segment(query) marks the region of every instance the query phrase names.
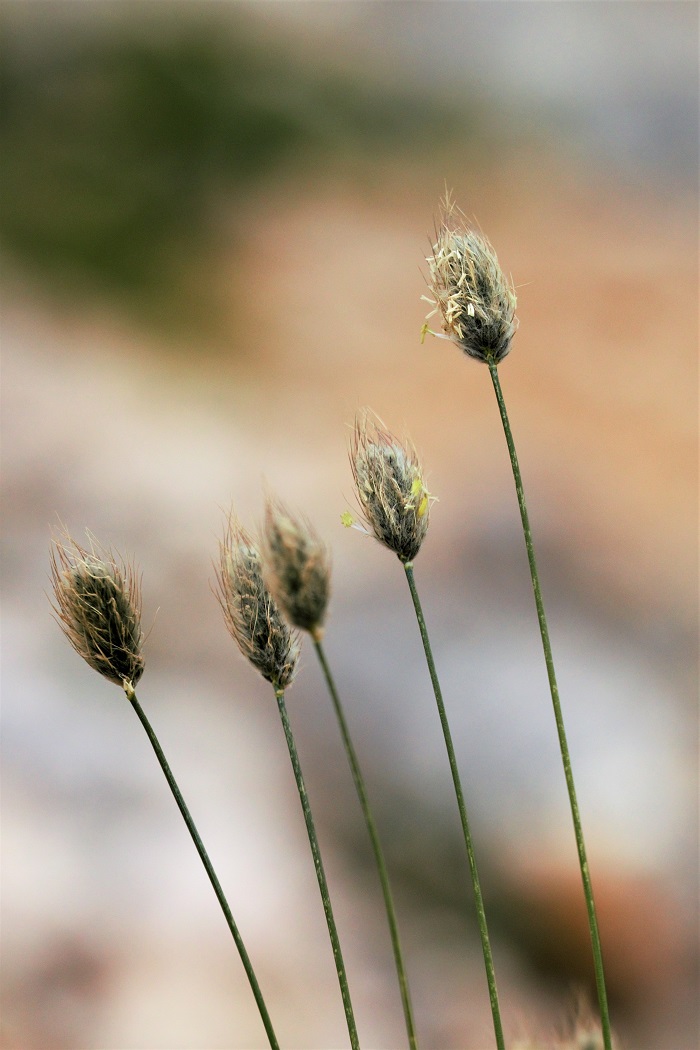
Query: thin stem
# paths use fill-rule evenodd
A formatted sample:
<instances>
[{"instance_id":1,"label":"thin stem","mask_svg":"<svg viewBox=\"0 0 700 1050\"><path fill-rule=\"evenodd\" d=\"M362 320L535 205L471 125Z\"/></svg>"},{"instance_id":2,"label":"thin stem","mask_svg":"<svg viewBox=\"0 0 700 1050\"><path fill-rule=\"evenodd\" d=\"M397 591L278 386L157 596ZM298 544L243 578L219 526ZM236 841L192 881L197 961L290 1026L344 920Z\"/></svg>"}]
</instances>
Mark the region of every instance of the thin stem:
<instances>
[{"instance_id":1,"label":"thin stem","mask_svg":"<svg viewBox=\"0 0 700 1050\"><path fill-rule=\"evenodd\" d=\"M402 954L395 909L386 866L378 834L368 798L365 783L356 753L351 738L341 702L320 640L314 637L313 641L337 717L344 746L369 835L379 875L389 927L409 1043L411 1050L416 1050L417 1043L408 982Z\"/></svg>"},{"instance_id":2,"label":"thin stem","mask_svg":"<svg viewBox=\"0 0 700 1050\"><path fill-rule=\"evenodd\" d=\"M345 1012L352 1050L359 1050L359 1042L341 949L316 832L298 755L287 712L283 691L275 690L277 702L300 799L328 928Z\"/></svg>"},{"instance_id":3,"label":"thin stem","mask_svg":"<svg viewBox=\"0 0 700 1050\"><path fill-rule=\"evenodd\" d=\"M449 760L462 826L469 863L489 992L494 1029L498 1050L505 1050L504 1040L493 961L483 899L463 792L450 730L433 656L430 642L415 581L412 563L406 562L404 567L413 602L436 700Z\"/></svg>"},{"instance_id":4,"label":"thin stem","mask_svg":"<svg viewBox=\"0 0 700 1050\"><path fill-rule=\"evenodd\" d=\"M198 831L173 775L161 746L140 704L132 687L125 682L125 692L145 730L202 862L213 888L233 937L251 987L272 1050L279 1050L279 1045L253 968L223 891Z\"/></svg>"},{"instance_id":5,"label":"thin stem","mask_svg":"<svg viewBox=\"0 0 700 1050\"><path fill-rule=\"evenodd\" d=\"M545 613L520 469L499 378L496 363L489 360L489 368L497 400L510 458L522 523L550 690L572 815L592 945L595 975L605 1050L613 1050L601 947L592 888L579 809L555 672L547 622Z\"/></svg>"}]
</instances>

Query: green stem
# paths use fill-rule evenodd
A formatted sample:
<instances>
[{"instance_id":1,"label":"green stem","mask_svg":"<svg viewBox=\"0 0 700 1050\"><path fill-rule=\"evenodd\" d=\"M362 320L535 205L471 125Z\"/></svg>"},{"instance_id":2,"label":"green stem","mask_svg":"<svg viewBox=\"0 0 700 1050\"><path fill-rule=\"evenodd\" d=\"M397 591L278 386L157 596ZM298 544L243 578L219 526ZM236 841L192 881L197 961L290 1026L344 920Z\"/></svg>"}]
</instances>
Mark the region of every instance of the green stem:
<instances>
[{"instance_id":1,"label":"green stem","mask_svg":"<svg viewBox=\"0 0 700 1050\"><path fill-rule=\"evenodd\" d=\"M341 949L316 832L298 755L287 712L283 691L275 689L275 693L300 799L328 928L336 967L352 1050L359 1050L359 1042Z\"/></svg>"},{"instance_id":2,"label":"green stem","mask_svg":"<svg viewBox=\"0 0 700 1050\"><path fill-rule=\"evenodd\" d=\"M272 1050L279 1050L279 1045L260 989L253 968L229 906L204 845L173 775L161 746L140 704L130 683L124 683L125 692L141 723L147 734L166 779L191 836L218 900L237 948L257 1004L264 1027Z\"/></svg>"},{"instance_id":3,"label":"green stem","mask_svg":"<svg viewBox=\"0 0 700 1050\"><path fill-rule=\"evenodd\" d=\"M490 359L488 364L497 400L510 458L522 523L550 690L572 815L592 945L595 975L605 1050L613 1050L601 947L592 888L578 804L555 672L547 622L535 558L533 543L519 465L499 378L496 363Z\"/></svg>"},{"instance_id":4,"label":"green stem","mask_svg":"<svg viewBox=\"0 0 700 1050\"><path fill-rule=\"evenodd\" d=\"M423 612L415 582L412 563L406 562L404 567L413 602L436 700L449 760L462 826L469 863L489 992L494 1029L498 1050L505 1050L504 1040L493 961L484 906L473 845L457 763L450 730Z\"/></svg>"},{"instance_id":5,"label":"green stem","mask_svg":"<svg viewBox=\"0 0 700 1050\"><path fill-rule=\"evenodd\" d=\"M402 953L395 910L386 866L378 834L368 798L364 780L350 735L341 702L320 640L314 637L313 641L337 717L344 746L371 842L379 875L389 927L408 1037L411 1050L416 1050L417 1044L409 988Z\"/></svg>"}]
</instances>

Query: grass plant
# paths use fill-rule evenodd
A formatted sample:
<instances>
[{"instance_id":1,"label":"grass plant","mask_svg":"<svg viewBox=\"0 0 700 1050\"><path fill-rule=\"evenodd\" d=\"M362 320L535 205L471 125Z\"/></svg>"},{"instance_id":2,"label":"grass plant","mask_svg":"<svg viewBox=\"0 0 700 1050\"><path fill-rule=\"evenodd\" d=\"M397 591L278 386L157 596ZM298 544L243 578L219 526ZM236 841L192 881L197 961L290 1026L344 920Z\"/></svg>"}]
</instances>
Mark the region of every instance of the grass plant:
<instances>
[{"instance_id":1,"label":"grass plant","mask_svg":"<svg viewBox=\"0 0 700 1050\"><path fill-rule=\"evenodd\" d=\"M299 650L299 645L263 580L262 563L258 548L239 523L231 515L224 539L220 546L220 560L217 574L219 599L229 631L243 654L273 687L300 800L331 943L352 1050L359 1050L359 1040L339 937L317 835L296 745L285 703L285 690L291 683L296 672Z\"/></svg>"},{"instance_id":2,"label":"grass plant","mask_svg":"<svg viewBox=\"0 0 700 1050\"><path fill-rule=\"evenodd\" d=\"M366 412L356 419L350 457L357 496L370 533L398 557L404 568L420 632L445 742L468 859L488 987L497 1050L504 1050L505 1045L493 959L482 891L460 775L448 719L413 570L413 563L427 534L432 497L425 486L422 468L414 449L395 438L377 418Z\"/></svg>"},{"instance_id":3,"label":"grass plant","mask_svg":"<svg viewBox=\"0 0 700 1050\"><path fill-rule=\"evenodd\" d=\"M284 697L297 672L300 650L298 631L308 632L332 702L377 867L389 929L410 1050L417 1050L416 1030L406 968L389 877L361 766L323 643L330 588L330 552L308 522L269 496L259 545L231 514L219 551L216 591L228 630L244 656L273 688L302 810L328 930L352 1050L359 1050L359 1039L338 932L315 825ZM431 333L453 341L466 355L488 366L501 418L516 489L552 703L572 816L592 946L601 1025L577 1022L571 1042L551 1042L558 1050L613 1050L600 938L581 820L523 484L498 370L510 350L517 327L515 290L503 274L491 244L465 222L448 197L428 261L431 312L422 334L426 334L430 317L439 315L443 331ZM133 566L90 537L85 548L66 535L52 544L51 567L55 616L73 648L99 675L121 687L144 728L207 873L239 953L272 1050L279 1046L254 970L213 867L160 744L135 694L145 666L141 622L140 579ZM484 900L457 758L413 566L427 534L433 498L426 487L423 469L413 446L396 438L377 417L366 411L355 420L350 452L351 467L364 526L345 513L342 522L372 536L399 558L409 588L444 737L468 861L497 1049L506 1049ZM540 1050L541 1042L526 1044Z\"/></svg>"},{"instance_id":4,"label":"grass plant","mask_svg":"<svg viewBox=\"0 0 700 1050\"><path fill-rule=\"evenodd\" d=\"M135 687L144 670L140 580L134 567L110 550L103 548L90 535L88 548L78 544L67 534L54 543L51 552L51 574L55 604L54 611L61 628L78 655L107 680L121 686L145 730L213 888L237 948L252 991L272 1050L280 1049L255 972L219 880L158 739L137 698Z\"/></svg>"},{"instance_id":5,"label":"grass plant","mask_svg":"<svg viewBox=\"0 0 700 1050\"><path fill-rule=\"evenodd\" d=\"M432 255L428 257L430 302L434 308L427 317L440 314L444 336L452 341L468 356L487 364L497 401L515 484L556 726L573 823L592 946L594 970L605 1050L612 1050L612 1040L600 938L584 837L556 676L549 633L520 468L498 373L498 366L510 351L517 324L515 316L516 298L513 286L504 276L495 253L488 241L464 222L462 215L447 195Z\"/></svg>"},{"instance_id":6,"label":"grass plant","mask_svg":"<svg viewBox=\"0 0 700 1050\"><path fill-rule=\"evenodd\" d=\"M388 872L365 782L344 709L323 646L325 618L330 591L330 557L326 547L306 520L292 513L279 501L268 497L263 532L263 548L267 582L277 602L292 625L309 633L328 689L339 726L343 744L367 829L379 877L390 934L410 1050L416 1050L417 1040L410 992Z\"/></svg>"}]
</instances>

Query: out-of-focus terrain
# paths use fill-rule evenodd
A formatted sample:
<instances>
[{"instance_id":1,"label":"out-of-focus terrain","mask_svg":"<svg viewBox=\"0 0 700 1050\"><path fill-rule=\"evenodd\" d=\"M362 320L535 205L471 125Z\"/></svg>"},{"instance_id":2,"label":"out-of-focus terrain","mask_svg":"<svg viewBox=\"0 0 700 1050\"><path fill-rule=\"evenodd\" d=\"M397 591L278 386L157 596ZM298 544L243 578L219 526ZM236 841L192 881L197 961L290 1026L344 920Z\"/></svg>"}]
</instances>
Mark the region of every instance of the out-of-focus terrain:
<instances>
[{"instance_id":1,"label":"out-of-focus terrain","mask_svg":"<svg viewBox=\"0 0 700 1050\"><path fill-rule=\"evenodd\" d=\"M284 1047L345 1046L344 1021L315 880L272 693L234 651L209 585L227 507L253 526L260 518L264 484L307 514L332 548L334 589L326 643L360 753L393 877L422 1047L480 1049L492 1045L489 1007L449 771L401 567L387 552L339 522L353 498L346 448L354 412L367 404L418 446L435 503L430 532L416 566L472 817L508 1037L555 1037L580 1002L595 1003L584 906L512 479L487 371L439 339L420 344L424 259L445 185L488 235L518 287L520 328L501 373L526 485L597 898L614 1024L627 1050L691 1050L697 1040L697 179L696 8L689 4L5 5L2 121L3 369L2 1045L12 1050L195 1050L266 1045L251 994L201 868L143 735L120 693L77 660L48 614L48 537L61 521L133 555L143 573L147 666L139 691L221 876ZM388 937L356 799L312 652L287 698L324 849L363 1046L405 1045Z\"/></svg>"}]
</instances>

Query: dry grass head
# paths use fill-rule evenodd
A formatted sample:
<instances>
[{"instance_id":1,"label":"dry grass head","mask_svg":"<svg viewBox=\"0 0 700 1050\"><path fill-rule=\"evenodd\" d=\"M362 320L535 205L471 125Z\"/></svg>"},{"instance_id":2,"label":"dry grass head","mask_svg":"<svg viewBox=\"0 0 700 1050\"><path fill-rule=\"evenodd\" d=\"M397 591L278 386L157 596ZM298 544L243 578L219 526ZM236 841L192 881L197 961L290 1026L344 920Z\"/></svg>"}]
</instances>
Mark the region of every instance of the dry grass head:
<instances>
[{"instance_id":1,"label":"dry grass head","mask_svg":"<svg viewBox=\"0 0 700 1050\"><path fill-rule=\"evenodd\" d=\"M101 547L89 533L89 547L82 547L66 532L60 539L54 540L51 550L51 578L55 601L52 605L57 621L74 649L91 667L108 680L129 689L135 686L144 671L140 579L133 566L108 549Z\"/></svg>"},{"instance_id":2,"label":"dry grass head","mask_svg":"<svg viewBox=\"0 0 700 1050\"><path fill-rule=\"evenodd\" d=\"M280 500L267 496L262 541L265 581L285 616L294 626L311 633L316 640L321 639L330 591L330 555L328 549L308 521L303 517L292 514Z\"/></svg>"},{"instance_id":3,"label":"dry grass head","mask_svg":"<svg viewBox=\"0 0 700 1050\"><path fill-rule=\"evenodd\" d=\"M403 563L412 562L418 553L428 530L431 503L433 499L424 484L422 467L412 445L403 443L391 434L382 422L368 410L358 415L355 422L350 452L350 458L357 496L367 525L377 539L396 554Z\"/></svg>"},{"instance_id":4,"label":"dry grass head","mask_svg":"<svg viewBox=\"0 0 700 1050\"><path fill-rule=\"evenodd\" d=\"M222 608L227 628L244 656L276 690L283 691L291 684L297 669L299 646L263 581L261 556L257 547L235 517L230 515L224 538L220 545L220 556L217 568L217 596Z\"/></svg>"},{"instance_id":5,"label":"dry grass head","mask_svg":"<svg viewBox=\"0 0 700 1050\"><path fill-rule=\"evenodd\" d=\"M456 343L467 355L484 362L499 362L509 353L517 325L515 314L516 296L512 283L504 276L493 248L485 237L471 228L448 194L443 201L441 219L436 231L432 254L426 258L429 269L427 281L431 297L423 296L433 307L427 318L439 314L446 337Z\"/></svg>"}]
</instances>

